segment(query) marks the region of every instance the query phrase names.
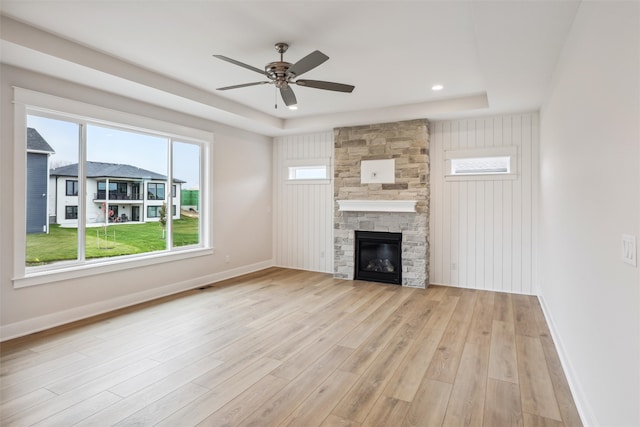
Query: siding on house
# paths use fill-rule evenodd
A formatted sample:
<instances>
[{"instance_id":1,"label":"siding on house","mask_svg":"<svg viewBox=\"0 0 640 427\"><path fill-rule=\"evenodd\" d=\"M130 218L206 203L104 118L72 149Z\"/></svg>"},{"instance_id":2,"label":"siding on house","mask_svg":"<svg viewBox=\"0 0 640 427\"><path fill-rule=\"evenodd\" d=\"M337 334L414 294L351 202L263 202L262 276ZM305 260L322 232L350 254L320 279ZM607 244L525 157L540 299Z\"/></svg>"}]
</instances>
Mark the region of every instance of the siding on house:
<instances>
[{"instance_id":1,"label":"siding on house","mask_svg":"<svg viewBox=\"0 0 640 427\"><path fill-rule=\"evenodd\" d=\"M27 172L28 176L26 193L26 229L27 233L46 233L48 224L47 217L48 169L48 154L27 152Z\"/></svg>"},{"instance_id":2,"label":"siding on house","mask_svg":"<svg viewBox=\"0 0 640 427\"><path fill-rule=\"evenodd\" d=\"M53 149L39 133L36 129L27 127L27 166L26 205L26 233L48 233L48 227L47 208L48 190L48 159L49 155L54 153Z\"/></svg>"}]
</instances>

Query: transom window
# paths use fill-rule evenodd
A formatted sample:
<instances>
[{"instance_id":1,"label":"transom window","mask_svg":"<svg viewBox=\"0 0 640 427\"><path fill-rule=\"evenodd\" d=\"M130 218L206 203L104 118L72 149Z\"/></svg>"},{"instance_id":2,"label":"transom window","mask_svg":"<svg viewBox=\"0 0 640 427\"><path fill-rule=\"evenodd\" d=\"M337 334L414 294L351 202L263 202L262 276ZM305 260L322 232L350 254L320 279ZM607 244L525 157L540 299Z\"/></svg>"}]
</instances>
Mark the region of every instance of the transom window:
<instances>
[{"instance_id":1,"label":"transom window","mask_svg":"<svg viewBox=\"0 0 640 427\"><path fill-rule=\"evenodd\" d=\"M291 159L286 162L286 173L287 183L292 184L329 184L331 181L330 159L324 158L320 158L316 159Z\"/></svg>"},{"instance_id":2,"label":"transom window","mask_svg":"<svg viewBox=\"0 0 640 427\"><path fill-rule=\"evenodd\" d=\"M449 150L445 151L445 179L450 181L461 180L486 180L517 179L517 147L513 146L507 146L503 147L487 147L472 149Z\"/></svg>"}]
</instances>

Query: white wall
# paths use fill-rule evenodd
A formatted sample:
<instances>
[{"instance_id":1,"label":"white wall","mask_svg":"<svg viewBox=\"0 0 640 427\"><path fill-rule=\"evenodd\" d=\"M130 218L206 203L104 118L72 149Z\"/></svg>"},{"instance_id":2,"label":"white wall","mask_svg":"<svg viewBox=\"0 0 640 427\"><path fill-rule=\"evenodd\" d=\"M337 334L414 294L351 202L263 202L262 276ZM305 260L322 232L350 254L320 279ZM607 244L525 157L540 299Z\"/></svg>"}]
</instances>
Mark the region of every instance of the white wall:
<instances>
[{"instance_id":1,"label":"white wall","mask_svg":"<svg viewBox=\"0 0 640 427\"><path fill-rule=\"evenodd\" d=\"M287 166L293 161L321 160L332 164L333 152L333 131L312 134L287 136L275 138L274 145L274 254L276 265L291 268L333 273L333 172L329 172L330 179L329 183L287 183Z\"/></svg>"},{"instance_id":2,"label":"white wall","mask_svg":"<svg viewBox=\"0 0 640 427\"><path fill-rule=\"evenodd\" d=\"M272 265L272 139L132 100L2 64L0 71L1 78L0 93L1 130L0 135L0 237L0 338L5 339L51 326L139 302ZM130 113L168 121L214 133L213 194L213 242L216 248L213 255L145 267L126 269L111 273L17 289L13 289L12 278L14 221L24 221L13 217L12 203L15 191L23 191L13 187L13 126L12 85L94 104Z\"/></svg>"},{"instance_id":3,"label":"white wall","mask_svg":"<svg viewBox=\"0 0 640 427\"><path fill-rule=\"evenodd\" d=\"M534 221L532 214L536 181L538 154L538 114L524 114L431 122L430 129L431 203L430 210L430 283L526 294L535 294L536 290L532 280L533 270ZM445 181L445 150L466 149L503 146L516 146L518 151L517 180L508 180Z\"/></svg>"},{"instance_id":4,"label":"white wall","mask_svg":"<svg viewBox=\"0 0 640 427\"><path fill-rule=\"evenodd\" d=\"M541 111L540 258L540 296L580 410L587 426L640 426L640 279L638 268L624 263L621 258L621 234L631 234L640 239L640 2L582 2L559 63L554 73L552 89Z\"/></svg>"}]
</instances>

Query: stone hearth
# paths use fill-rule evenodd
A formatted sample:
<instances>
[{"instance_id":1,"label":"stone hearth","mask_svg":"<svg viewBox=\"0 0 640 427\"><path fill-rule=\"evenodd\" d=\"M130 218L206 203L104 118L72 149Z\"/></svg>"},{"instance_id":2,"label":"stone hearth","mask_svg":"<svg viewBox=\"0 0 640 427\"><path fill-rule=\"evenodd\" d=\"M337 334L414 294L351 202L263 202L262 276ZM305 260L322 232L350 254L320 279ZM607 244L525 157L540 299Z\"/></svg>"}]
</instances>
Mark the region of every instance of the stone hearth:
<instances>
[{"instance_id":1,"label":"stone hearth","mask_svg":"<svg viewBox=\"0 0 640 427\"><path fill-rule=\"evenodd\" d=\"M402 286L423 288L428 287L429 255L428 221L429 215L429 149L428 120L421 119L409 121L341 128L334 130L334 265L334 276L338 278L354 279L354 234L355 230L397 232L402 232ZM415 212L343 211L339 209L337 200L416 200ZM378 160L395 158L395 182L391 184L361 184L360 166L361 160Z\"/></svg>"}]
</instances>

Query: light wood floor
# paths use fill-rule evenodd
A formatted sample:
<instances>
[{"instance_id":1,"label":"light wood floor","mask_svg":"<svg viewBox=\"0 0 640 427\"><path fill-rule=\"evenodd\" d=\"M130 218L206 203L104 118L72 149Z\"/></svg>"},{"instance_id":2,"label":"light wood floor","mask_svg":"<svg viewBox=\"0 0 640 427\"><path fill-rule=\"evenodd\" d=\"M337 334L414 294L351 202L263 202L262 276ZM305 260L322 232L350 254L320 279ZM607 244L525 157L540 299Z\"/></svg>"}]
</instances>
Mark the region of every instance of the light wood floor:
<instances>
[{"instance_id":1,"label":"light wood floor","mask_svg":"<svg viewBox=\"0 0 640 427\"><path fill-rule=\"evenodd\" d=\"M390 285L332 279L331 275L275 268L258 273L8 342L1 346L1 426L134 425L191 426L438 426L442 425L515 426L577 426L581 424L543 315L535 297L434 286L425 291Z\"/></svg>"}]
</instances>

